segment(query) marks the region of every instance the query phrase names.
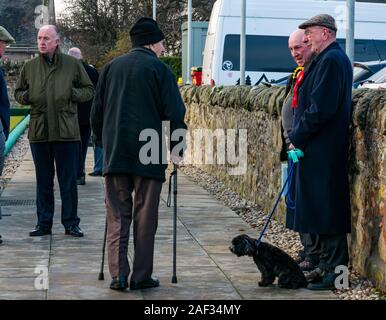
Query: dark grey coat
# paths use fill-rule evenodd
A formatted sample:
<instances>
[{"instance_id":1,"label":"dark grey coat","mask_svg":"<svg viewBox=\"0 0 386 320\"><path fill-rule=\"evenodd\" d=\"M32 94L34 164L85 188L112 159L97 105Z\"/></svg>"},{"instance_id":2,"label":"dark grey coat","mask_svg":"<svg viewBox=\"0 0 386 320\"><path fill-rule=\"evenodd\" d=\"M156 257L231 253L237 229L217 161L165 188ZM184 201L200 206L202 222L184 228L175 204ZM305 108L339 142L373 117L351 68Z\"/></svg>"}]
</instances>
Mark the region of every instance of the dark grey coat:
<instances>
[{"instance_id":1,"label":"dark grey coat","mask_svg":"<svg viewBox=\"0 0 386 320\"><path fill-rule=\"evenodd\" d=\"M294 125L289 137L294 146L304 151L305 157L300 161L292 181L296 190L295 202L296 206L292 219L287 219L287 226L298 232L321 234L338 234L350 232L351 222L348 175L349 126L351 117L352 95L352 83L353 73L350 61L338 44L334 42L317 56L311 63L305 74L305 79L299 91L298 102L298 107L295 111Z\"/></svg>"},{"instance_id":2,"label":"dark grey coat","mask_svg":"<svg viewBox=\"0 0 386 320\"><path fill-rule=\"evenodd\" d=\"M126 173L154 179L165 182L165 171L167 164L162 164L162 151L161 138L159 142L159 152L158 163L143 164L140 160L139 154L141 149L148 141L139 141L140 133L146 129L154 129L160 138L162 130L162 121L170 121L171 133L176 129L185 129L184 117L185 113L185 107L181 98L175 77L169 68L157 58L153 51L143 47L138 47L133 49L127 54L115 59L105 67L99 78L91 113L91 124L97 145L101 140L104 152L104 174L119 173Z\"/></svg>"}]
</instances>

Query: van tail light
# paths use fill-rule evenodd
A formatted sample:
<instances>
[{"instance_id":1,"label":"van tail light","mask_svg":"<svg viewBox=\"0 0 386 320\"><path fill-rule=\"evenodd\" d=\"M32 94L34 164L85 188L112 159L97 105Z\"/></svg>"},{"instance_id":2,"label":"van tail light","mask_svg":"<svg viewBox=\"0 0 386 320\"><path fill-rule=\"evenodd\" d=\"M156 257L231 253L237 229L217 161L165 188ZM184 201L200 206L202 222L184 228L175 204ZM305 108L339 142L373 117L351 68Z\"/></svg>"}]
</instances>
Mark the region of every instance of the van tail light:
<instances>
[{"instance_id":1,"label":"van tail light","mask_svg":"<svg viewBox=\"0 0 386 320\"><path fill-rule=\"evenodd\" d=\"M210 84L211 86L215 86L215 81L212 79L211 78Z\"/></svg>"}]
</instances>

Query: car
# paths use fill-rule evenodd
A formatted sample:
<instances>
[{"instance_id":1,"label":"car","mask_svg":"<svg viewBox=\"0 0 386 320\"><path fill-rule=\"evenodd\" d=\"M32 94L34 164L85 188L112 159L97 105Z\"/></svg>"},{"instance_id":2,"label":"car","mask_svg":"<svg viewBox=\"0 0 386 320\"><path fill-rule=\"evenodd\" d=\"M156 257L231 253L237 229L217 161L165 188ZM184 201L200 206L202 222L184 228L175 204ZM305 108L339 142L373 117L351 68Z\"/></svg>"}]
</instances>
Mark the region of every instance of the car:
<instances>
[{"instance_id":1,"label":"car","mask_svg":"<svg viewBox=\"0 0 386 320\"><path fill-rule=\"evenodd\" d=\"M386 89L386 67L385 67L373 75L360 85L359 88L369 88L373 89L384 88Z\"/></svg>"},{"instance_id":2,"label":"car","mask_svg":"<svg viewBox=\"0 0 386 320\"><path fill-rule=\"evenodd\" d=\"M363 83L373 75L383 68L386 67L386 60L378 60L378 61L356 62L354 63L353 78L353 87L356 88Z\"/></svg>"}]
</instances>

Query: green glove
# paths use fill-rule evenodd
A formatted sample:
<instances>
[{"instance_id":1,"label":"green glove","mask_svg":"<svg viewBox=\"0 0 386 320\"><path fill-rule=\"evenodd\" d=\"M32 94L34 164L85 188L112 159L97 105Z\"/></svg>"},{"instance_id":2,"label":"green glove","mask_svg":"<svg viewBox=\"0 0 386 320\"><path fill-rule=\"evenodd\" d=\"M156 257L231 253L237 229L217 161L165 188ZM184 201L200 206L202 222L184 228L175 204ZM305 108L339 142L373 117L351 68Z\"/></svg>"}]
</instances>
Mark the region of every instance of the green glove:
<instances>
[{"instance_id":1,"label":"green glove","mask_svg":"<svg viewBox=\"0 0 386 320\"><path fill-rule=\"evenodd\" d=\"M292 160L293 163L295 163L299 162L299 159L303 157L304 157L304 153L299 149L293 149L287 152L289 161L290 160Z\"/></svg>"}]
</instances>

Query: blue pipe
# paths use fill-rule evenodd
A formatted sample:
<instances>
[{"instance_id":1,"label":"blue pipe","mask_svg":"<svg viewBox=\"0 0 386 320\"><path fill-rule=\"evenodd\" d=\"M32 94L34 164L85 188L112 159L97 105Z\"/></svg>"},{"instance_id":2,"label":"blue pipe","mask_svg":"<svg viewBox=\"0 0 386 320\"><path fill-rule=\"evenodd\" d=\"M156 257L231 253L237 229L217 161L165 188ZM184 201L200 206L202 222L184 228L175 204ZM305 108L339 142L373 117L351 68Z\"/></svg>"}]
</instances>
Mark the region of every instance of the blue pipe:
<instances>
[{"instance_id":1,"label":"blue pipe","mask_svg":"<svg viewBox=\"0 0 386 320\"><path fill-rule=\"evenodd\" d=\"M4 155L7 155L10 151L16 142L22 134L23 134L29 123L30 117L30 115L27 115L10 133L5 145L5 148Z\"/></svg>"}]
</instances>

